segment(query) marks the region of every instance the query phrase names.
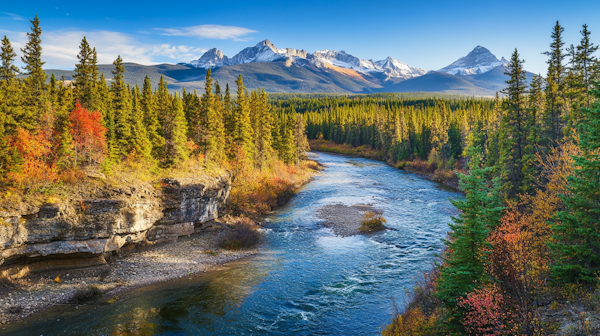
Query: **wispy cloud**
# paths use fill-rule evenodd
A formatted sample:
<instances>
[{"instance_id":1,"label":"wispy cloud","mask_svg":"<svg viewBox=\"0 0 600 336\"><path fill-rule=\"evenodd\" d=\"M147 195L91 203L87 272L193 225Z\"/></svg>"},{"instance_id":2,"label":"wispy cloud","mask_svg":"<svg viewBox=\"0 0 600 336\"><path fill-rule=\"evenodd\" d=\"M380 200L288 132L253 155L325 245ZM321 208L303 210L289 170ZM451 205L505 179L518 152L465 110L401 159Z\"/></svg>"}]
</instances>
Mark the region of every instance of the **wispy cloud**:
<instances>
[{"instance_id":1,"label":"wispy cloud","mask_svg":"<svg viewBox=\"0 0 600 336\"><path fill-rule=\"evenodd\" d=\"M161 43L157 44L145 43L140 41L131 35L118 32L106 31L95 31L91 32L71 30L67 31L45 31L42 37L42 45L43 51L42 58L46 63L45 68L73 69L76 63L81 39L85 36L92 47L96 47L99 64L111 64L120 54L125 62L131 62L148 65L152 64L186 62L199 58L207 49L181 45L174 45ZM10 38L14 48L19 54L27 39L26 32L12 32L4 31Z\"/></svg>"},{"instance_id":2,"label":"wispy cloud","mask_svg":"<svg viewBox=\"0 0 600 336\"><path fill-rule=\"evenodd\" d=\"M196 26L175 28L155 28L155 30L159 31L161 35L170 36L185 36L210 39L230 39L234 41L246 41L252 38L246 37L246 35L257 32L257 31L242 27L214 25L200 25Z\"/></svg>"},{"instance_id":3,"label":"wispy cloud","mask_svg":"<svg viewBox=\"0 0 600 336\"><path fill-rule=\"evenodd\" d=\"M26 19L17 14L6 12L2 12L2 14L3 14L14 20L21 21L25 21Z\"/></svg>"}]
</instances>

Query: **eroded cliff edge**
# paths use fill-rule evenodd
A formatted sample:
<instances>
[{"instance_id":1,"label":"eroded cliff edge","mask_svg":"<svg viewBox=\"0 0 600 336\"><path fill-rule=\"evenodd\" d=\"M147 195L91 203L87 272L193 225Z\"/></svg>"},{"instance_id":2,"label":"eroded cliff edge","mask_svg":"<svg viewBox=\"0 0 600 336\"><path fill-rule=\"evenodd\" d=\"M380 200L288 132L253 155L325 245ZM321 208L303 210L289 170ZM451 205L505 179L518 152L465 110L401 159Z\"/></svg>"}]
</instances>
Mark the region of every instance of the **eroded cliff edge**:
<instances>
[{"instance_id":1,"label":"eroded cliff edge","mask_svg":"<svg viewBox=\"0 0 600 336\"><path fill-rule=\"evenodd\" d=\"M222 210L231 190L232 174L225 173L215 177L193 177L171 178L132 185L109 186L104 183L86 183L82 192L74 192L66 199L49 198L43 201L3 203L0 209L0 278L12 278L24 276L32 271L56 268L78 267L104 264L106 256L127 246L138 244L150 244L175 239L180 236L189 235L205 223L217 218Z\"/></svg>"}]
</instances>

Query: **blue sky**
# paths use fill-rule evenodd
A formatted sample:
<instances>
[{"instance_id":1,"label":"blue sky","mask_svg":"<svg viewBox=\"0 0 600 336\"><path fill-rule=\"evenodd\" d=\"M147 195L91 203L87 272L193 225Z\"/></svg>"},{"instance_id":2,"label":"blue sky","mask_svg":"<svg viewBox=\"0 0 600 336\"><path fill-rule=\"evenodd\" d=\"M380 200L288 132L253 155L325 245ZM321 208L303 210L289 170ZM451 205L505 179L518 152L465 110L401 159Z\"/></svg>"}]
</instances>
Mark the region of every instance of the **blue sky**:
<instances>
[{"instance_id":1,"label":"blue sky","mask_svg":"<svg viewBox=\"0 0 600 336\"><path fill-rule=\"evenodd\" d=\"M243 1L100 1L7 1L0 6L0 35L7 35L17 48L23 45L30 25L28 21L37 13L41 20L43 30L44 56L48 68L70 69L74 66L81 36L86 35L90 44L98 49L100 63L109 63L120 53L126 61L145 64L174 63L196 59L207 49L217 47L230 57L245 47L251 46L264 39L269 39L277 46L304 49L310 52L321 49L342 50L361 58L378 60L391 56L410 65L430 70L439 69L465 55L477 45L482 45L499 57L509 57L514 48L518 48L528 71L545 72L545 56L540 53L547 50L552 26L557 19L566 27L565 39L568 44L579 42L581 25L587 22L592 32L592 41L600 45L600 1L430 1Z\"/></svg>"}]
</instances>

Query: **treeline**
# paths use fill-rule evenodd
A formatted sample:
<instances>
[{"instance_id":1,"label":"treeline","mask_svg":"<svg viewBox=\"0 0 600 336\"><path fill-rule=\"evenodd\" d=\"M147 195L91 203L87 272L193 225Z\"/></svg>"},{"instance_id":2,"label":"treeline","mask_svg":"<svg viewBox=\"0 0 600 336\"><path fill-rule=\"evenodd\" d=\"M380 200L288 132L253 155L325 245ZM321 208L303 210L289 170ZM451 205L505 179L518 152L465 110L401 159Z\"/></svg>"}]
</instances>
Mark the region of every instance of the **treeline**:
<instances>
[{"instance_id":1,"label":"treeline","mask_svg":"<svg viewBox=\"0 0 600 336\"><path fill-rule=\"evenodd\" d=\"M497 98L486 112L464 124L459 124L456 117L445 119L447 107L437 107L427 126L433 130L447 123L441 137L432 131L429 139L432 151L437 150L448 158L459 152L467 161L466 174L459 174L461 187L466 194L465 199L453 203L461 212L454 220L441 259L434 270L423 277L404 313L396 317L383 334L390 335L546 335L554 333L565 322L560 319L574 311L576 323L574 334L600 334L600 322L589 318L600 313L600 169L600 65L595 55L598 47L591 43L587 24L582 27L579 45L566 47L562 37L565 29L557 22L553 29L545 77L535 76L530 84L526 83L525 71L517 50L512 55L506 71L508 77L504 100ZM458 130L461 134L462 146L455 152L451 139ZM372 125L383 133L390 128L373 117ZM458 108L453 114L464 115L464 108ZM365 111L364 115L377 116L376 112ZM407 140L396 140L396 147L400 145Z\"/></svg>"},{"instance_id":2,"label":"treeline","mask_svg":"<svg viewBox=\"0 0 600 336\"><path fill-rule=\"evenodd\" d=\"M321 109L305 112L309 139L324 139L340 144L349 144L357 147L367 145L373 149L383 151L389 160L400 161L415 158L427 159L433 149L447 158L456 159L460 157L467 142L468 135L475 129L491 133L498 128L500 115L499 100L471 99L450 100L438 99L388 99L370 96L355 101L345 98L323 102L326 106Z\"/></svg>"},{"instance_id":3,"label":"treeline","mask_svg":"<svg viewBox=\"0 0 600 336\"><path fill-rule=\"evenodd\" d=\"M175 167L191 157L199 158L207 164L223 165L232 163L244 169L262 169L279 160L289 164L298 164L308 147L305 135L305 124L302 116L273 108L263 90L248 92L240 75L233 93L227 84L225 88L212 81L210 69L207 73L205 91L201 94L196 92L170 93L162 77L155 91L147 76L142 87L129 85L124 80L124 70L120 55L114 62L113 78L107 79L98 72L96 51L83 37L72 81L58 80L52 75L49 81L43 69L40 20L36 17L31 21L32 25L21 59L24 64L22 71L14 65L16 55L7 36L2 39L0 74L0 181L6 185L30 185L34 180L54 181L59 179L60 172L88 165L100 165L105 172L110 172L113 165L127 158L135 158L157 167Z\"/></svg>"}]
</instances>

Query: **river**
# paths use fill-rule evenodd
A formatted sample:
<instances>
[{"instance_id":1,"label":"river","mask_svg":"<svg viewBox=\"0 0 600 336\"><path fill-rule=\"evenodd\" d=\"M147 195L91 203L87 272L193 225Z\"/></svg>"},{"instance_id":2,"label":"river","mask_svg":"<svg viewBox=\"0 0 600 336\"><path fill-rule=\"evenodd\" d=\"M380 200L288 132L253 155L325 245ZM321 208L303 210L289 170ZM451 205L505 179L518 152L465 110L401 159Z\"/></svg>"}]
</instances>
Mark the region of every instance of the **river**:
<instances>
[{"instance_id":1,"label":"river","mask_svg":"<svg viewBox=\"0 0 600 336\"><path fill-rule=\"evenodd\" d=\"M210 273L195 275L175 281L137 289L121 297L114 303L101 303L84 306L77 309L70 305L54 308L13 325L0 332L6 335L316 335L378 335L383 326L390 323L393 311L392 296L400 306L404 301L406 289L410 289L421 272L428 269L442 246L451 218L457 211L448 200L462 195L442 185L396 169L377 161L319 153L317 160L326 166L323 172L301 190L290 202L267 217L264 227L265 241L261 252L255 257L235 262ZM383 210L389 230L365 236L338 237L314 215L319 208L331 204L368 204Z\"/></svg>"}]
</instances>

